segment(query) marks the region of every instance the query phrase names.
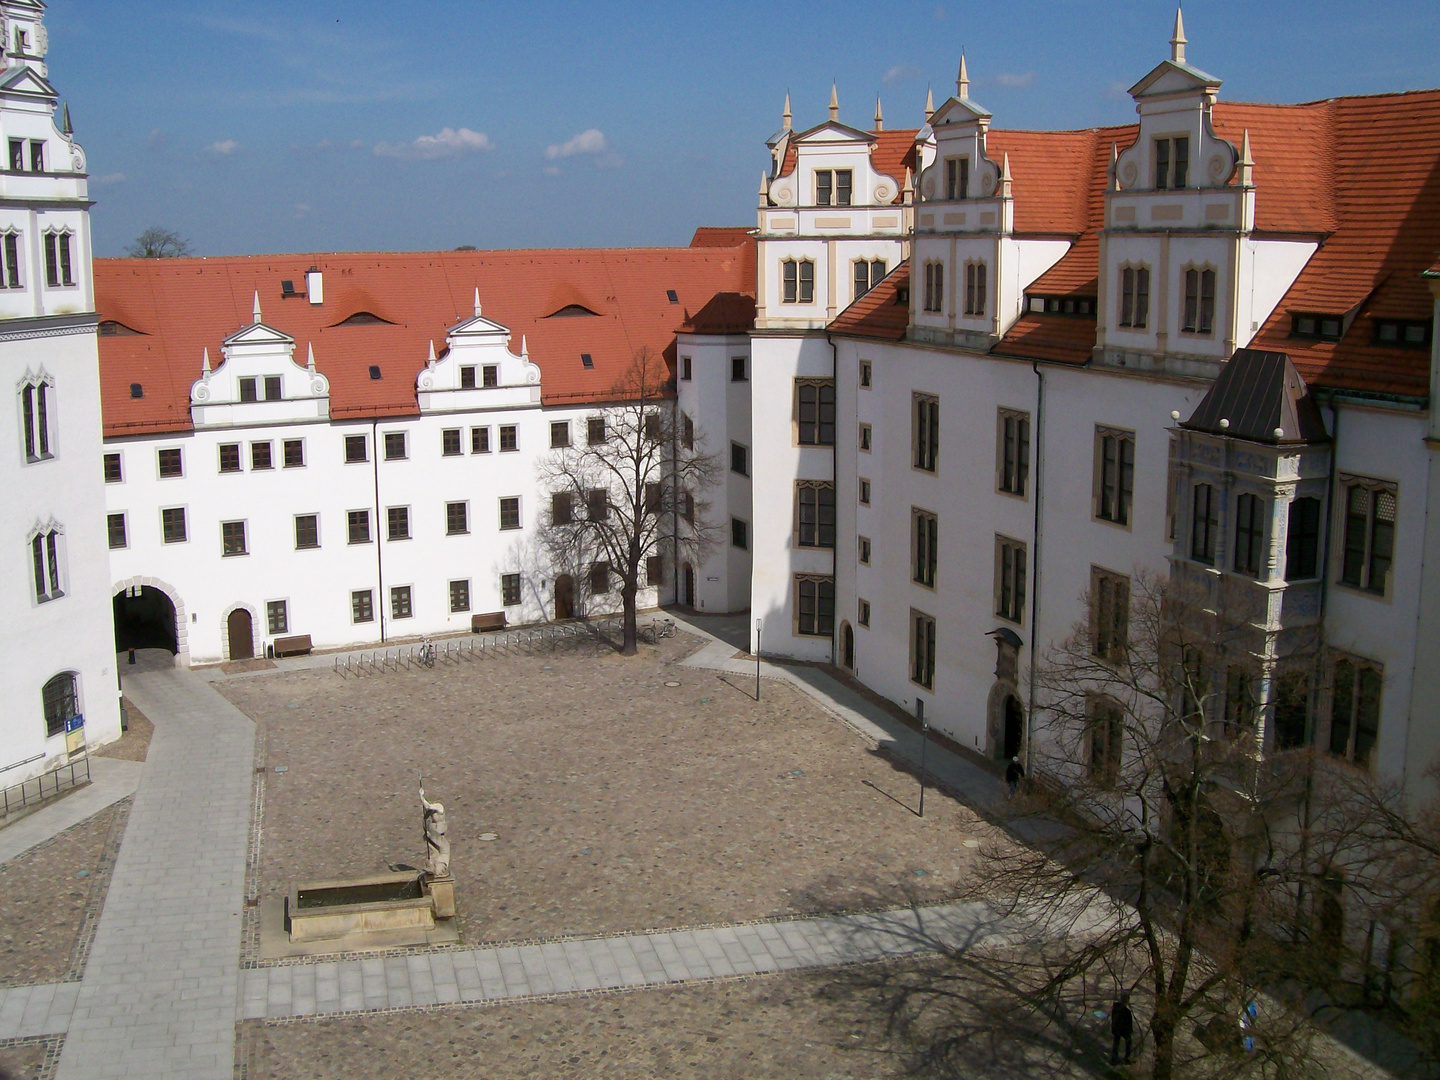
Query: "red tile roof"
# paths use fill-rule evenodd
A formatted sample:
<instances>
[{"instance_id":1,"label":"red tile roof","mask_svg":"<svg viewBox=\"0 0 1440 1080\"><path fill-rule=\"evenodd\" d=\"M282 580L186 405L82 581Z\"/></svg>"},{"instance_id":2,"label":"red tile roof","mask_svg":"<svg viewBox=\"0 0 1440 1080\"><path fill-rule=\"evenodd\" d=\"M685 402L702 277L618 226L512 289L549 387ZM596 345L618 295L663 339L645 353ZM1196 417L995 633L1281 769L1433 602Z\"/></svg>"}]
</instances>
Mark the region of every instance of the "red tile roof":
<instances>
[{"instance_id":1,"label":"red tile roof","mask_svg":"<svg viewBox=\"0 0 1440 1080\"><path fill-rule=\"evenodd\" d=\"M910 264L908 260L902 262L876 286L841 312L829 325L828 330L834 334L898 341L904 339L909 320L908 288L910 280ZM905 300L900 299L901 289L907 290Z\"/></svg>"},{"instance_id":2,"label":"red tile roof","mask_svg":"<svg viewBox=\"0 0 1440 1080\"><path fill-rule=\"evenodd\" d=\"M675 334L689 311L702 311L717 294L754 291L754 242L746 237L739 246L717 247L304 255L155 260L97 259L94 264L98 315L139 333L104 335L99 339L104 430L107 436L190 429L189 390L200 374L202 349L219 365L221 340L252 321L253 295L258 289L265 323L295 337L298 363L313 346L318 370L329 378L332 418L418 415L415 378L426 363L430 341L443 348L446 329L471 316L477 286L486 316L510 327L514 352L526 335L531 359L540 366L545 404L603 400L642 345L664 353L673 364ZM301 284L311 264L324 273L325 303L313 307L304 296L281 299L282 278ZM545 317L575 298L597 315ZM339 325L362 311L384 321ZM129 396L132 382L145 387L141 400ZM580 353L591 353L595 368L583 368ZM368 378L371 364L381 366L382 380Z\"/></svg>"},{"instance_id":3,"label":"red tile roof","mask_svg":"<svg viewBox=\"0 0 1440 1080\"><path fill-rule=\"evenodd\" d=\"M1075 364L1082 364L1090 359L1096 340L1096 323L1093 318L1025 313L1013 324L1010 330L992 350L994 354Z\"/></svg>"}]
</instances>

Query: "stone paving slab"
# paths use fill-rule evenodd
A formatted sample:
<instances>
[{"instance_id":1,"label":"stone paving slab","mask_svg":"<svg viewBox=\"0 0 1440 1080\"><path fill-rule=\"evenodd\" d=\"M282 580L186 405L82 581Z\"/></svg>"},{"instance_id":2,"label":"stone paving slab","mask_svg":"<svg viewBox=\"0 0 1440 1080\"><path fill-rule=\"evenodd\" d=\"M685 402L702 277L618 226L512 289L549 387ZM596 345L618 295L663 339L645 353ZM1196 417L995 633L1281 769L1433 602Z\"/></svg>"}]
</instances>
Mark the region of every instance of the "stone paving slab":
<instances>
[{"instance_id":1,"label":"stone paving slab","mask_svg":"<svg viewBox=\"0 0 1440 1080\"><path fill-rule=\"evenodd\" d=\"M58 800L0 830L0 863L7 862L35 846L87 819L135 792L144 766L138 762L100 757L93 754L90 758L91 782Z\"/></svg>"}]
</instances>

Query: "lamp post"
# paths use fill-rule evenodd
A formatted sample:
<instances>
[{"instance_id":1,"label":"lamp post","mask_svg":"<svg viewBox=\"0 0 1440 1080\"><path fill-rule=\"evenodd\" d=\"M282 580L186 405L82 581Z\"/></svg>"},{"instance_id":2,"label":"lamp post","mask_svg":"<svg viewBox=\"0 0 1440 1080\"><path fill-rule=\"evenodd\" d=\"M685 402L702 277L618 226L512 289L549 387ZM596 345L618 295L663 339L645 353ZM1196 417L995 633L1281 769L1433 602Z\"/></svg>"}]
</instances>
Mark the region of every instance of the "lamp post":
<instances>
[{"instance_id":1,"label":"lamp post","mask_svg":"<svg viewBox=\"0 0 1440 1080\"><path fill-rule=\"evenodd\" d=\"M924 706L924 701L917 696L916 703L916 715L921 723L920 791L919 800L919 816L923 819L924 811L926 764L926 753L928 745L928 722L925 717Z\"/></svg>"},{"instance_id":2,"label":"lamp post","mask_svg":"<svg viewBox=\"0 0 1440 1080\"><path fill-rule=\"evenodd\" d=\"M761 643L762 619L757 618L755 623L756 631L755 644L756 666L756 699L758 703L761 697L760 674L760 647Z\"/></svg>"}]
</instances>

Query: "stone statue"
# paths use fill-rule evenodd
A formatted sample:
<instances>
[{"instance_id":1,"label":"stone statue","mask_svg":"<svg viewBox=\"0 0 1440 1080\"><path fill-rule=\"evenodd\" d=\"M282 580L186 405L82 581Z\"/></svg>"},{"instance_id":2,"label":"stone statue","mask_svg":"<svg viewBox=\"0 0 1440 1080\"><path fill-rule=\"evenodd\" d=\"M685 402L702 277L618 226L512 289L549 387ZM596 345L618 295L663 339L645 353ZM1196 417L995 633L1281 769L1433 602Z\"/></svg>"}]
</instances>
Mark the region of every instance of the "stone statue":
<instances>
[{"instance_id":1,"label":"stone statue","mask_svg":"<svg viewBox=\"0 0 1440 1080\"><path fill-rule=\"evenodd\" d=\"M423 825L428 857L426 870L431 878L448 878L450 874L450 843L447 835L448 827L445 809L442 803L428 801L422 785L420 792L423 811Z\"/></svg>"}]
</instances>

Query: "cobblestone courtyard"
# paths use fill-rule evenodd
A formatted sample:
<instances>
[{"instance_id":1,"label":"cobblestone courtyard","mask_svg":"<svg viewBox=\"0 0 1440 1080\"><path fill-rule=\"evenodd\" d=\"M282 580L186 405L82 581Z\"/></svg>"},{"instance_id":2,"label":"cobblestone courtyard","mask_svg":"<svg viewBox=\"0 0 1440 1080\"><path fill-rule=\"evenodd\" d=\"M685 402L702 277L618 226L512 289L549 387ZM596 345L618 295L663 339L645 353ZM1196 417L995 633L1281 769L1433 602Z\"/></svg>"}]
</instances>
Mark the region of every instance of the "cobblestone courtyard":
<instances>
[{"instance_id":1,"label":"cobblestone courtyard","mask_svg":"<svg viewBox=\"0 0 1440 1080\"><path fill-rule=\"evenodd\" d=\"M928 902L953 895L986 825L957 802L931 791L924 821L915 816L916 780L875 753L869 743L786 684L767 681L758 705L750 682L675 665L696 643L681 636L630 660L585 647L349 679L321 669L221 681L217 687L261 727L266 777L259 865L261 897L281 895L294 880L360 875L423 860L416 785L422 772L428 793L448 806L462 933L468 943L707 924L874 906L913 895Z\"/></svg>"}]
</instances>

